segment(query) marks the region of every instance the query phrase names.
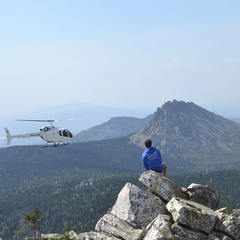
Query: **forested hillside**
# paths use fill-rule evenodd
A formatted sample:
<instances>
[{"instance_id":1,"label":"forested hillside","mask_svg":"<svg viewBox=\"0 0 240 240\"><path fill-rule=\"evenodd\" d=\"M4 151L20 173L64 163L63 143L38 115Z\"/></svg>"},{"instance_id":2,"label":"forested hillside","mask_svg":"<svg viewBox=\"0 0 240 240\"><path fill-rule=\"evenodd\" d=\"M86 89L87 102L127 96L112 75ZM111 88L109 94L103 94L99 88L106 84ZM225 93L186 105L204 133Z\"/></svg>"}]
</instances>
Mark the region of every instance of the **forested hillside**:
<instances>
[{"instance_id":1,"label":"forested hillside","mask_svg":"<svg viewBox=\"0 0 240 240\"><path fill-rule=\"evenodd\" d=\"M93 171L88 175L93 177L82 181L81 177L74 179L66 173L62 175L62 181L50 182L42 180L41 184L29 183L27 187L18 189L18 190L7 195L2 191L0 199L0 204L1 208L0 213L0 237L9 240L14 239L18 240L32 234L23 216L25 212L33 212L35 208L39 208L43 215L42 230L45 233L62 233L67 229L71 229L79 233L82 232L93 230L97 221L113 206L122 187L128 182L130 182L144 189L146 188L138 181L140 174L110 174L106 172L98 173ZM240 191L239 187L240 175L240 170L225 170L227 171L204 173L197 173L189 175L181 175L167 176L180 186L186 187L193 183L199 183L204 185L208 184L215 188L221 195L221 200L220 207L224 207L229 200L231 208L240 208L240 203L239 199Z\"/></svg>"},{"instance_id":2,"label":"forested hillside","mask_svg":"<svg viewBox=\"0 0 240 240\"><path fill-rule=\"evenodd\" d=\"M52 147L44 148L41 146L23 146L0 149L0 183L2 187L0 192L4 189L9 191L23 187L27 186L30 183L40 184L45 181L62 181L62 176L66 174L71 178L75 179L76 178L86 179L91 177L92 171L99 174L102 172L117 173L136 173L142 171L141 158L141 154L142 150L134 145L129 145L129 138L120 138L120 139L101 141L86 143L78 143L56 148Z\"/></svg>"},{"instance_id":3,"label":"forested hillside","mask_svg":"<svg viewBox=\"0 0 240 240\"><path fill-rule=\"evenodd\" d=\"M83 142L101 140L117 138L129 135L134 133L138 131L144 127L150 120L152 116L153 115L150 115L144 118L124 117L116 117L112 118L108 121L102 124L83 131L74 136L72 142Z\"/></svg>"}]
</instances>

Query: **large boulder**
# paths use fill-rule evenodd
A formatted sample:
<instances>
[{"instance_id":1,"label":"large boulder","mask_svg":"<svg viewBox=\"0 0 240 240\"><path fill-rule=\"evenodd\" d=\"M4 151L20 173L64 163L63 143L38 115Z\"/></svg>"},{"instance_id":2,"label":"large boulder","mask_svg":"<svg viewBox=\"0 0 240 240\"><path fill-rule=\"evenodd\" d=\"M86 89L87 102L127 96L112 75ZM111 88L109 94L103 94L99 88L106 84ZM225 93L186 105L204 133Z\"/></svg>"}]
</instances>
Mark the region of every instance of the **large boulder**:
<instances>
[{"instance_id":1,"label":"large boulder","mask_svg":"<svg viewBox=\"0 0 240 240\"><path fill-rule=\"evenodd\" d=\"M95 230L98 232L113 236L114 237L122 239L134 240L138 240L142 239L142 230L138 229L135 228L126 222L119 218L111 214L105 214L98 222L96 225Z\"/></svg>"},{"instance_id":2,"label":"large boulder","mask_svg":"<svg viewBox=\"0 0 240 240\"><path fill-rule=\"evenodd\" d=\"M200 184L198 184L192 183L187 189L188 199L201 204L210 208L214 210L216 210L219 205L220 201L220 194L214 189L210 186L208 185L204 186Z\"/></svg>"},{"instance_id":3,"label":"large boulder","mask_svg":"<svg viewBox=\"0 0 240 240\"><path fill-rule=\"evenodd\" d=\"M177 197L185 199L186 197L181 188L177 186L177 185L167 178L162 176L160 173L153 171L149 170L142 173L139 179L139 181L143 183L149 190L162 199L167 202L171 200L173 197Z\"/></svg>"},{"instance_id":4,"label":"large boulder","mask_svg":"<svg viewBox=\"0 0 240 240\"><path fill-rule=\"evenodd\" d=\"M213 210L202 205L188 200L177 198L173 198L167 203L166 207L171 214L174 222L176 222L182 225L195 230L204 232L208 234L212 231L218 219L217 216Z\"/></svg>"},{"instance_id":5,"label":"large boulder","mask_svg":"<svg viewBox=\"0 0 240 240\"><path fill-rule=\"evenodd\" d=\"M115 237L114 236L103 233L91 231L90 232L80 233L76 239L73 240L119 240L119 238Z\"/></svg>"},{"instance_id":6,"label":"large boulder","mask_svg":"<svg viewBox=\"0 0 240 240\"><path fill-rule=\"evenodd\" d=\"M143 228L148 224L155 218L156 218L158 214L166 214L167 210L165 206L166 204L158 197L154 195L149 192L145 191L134 185L130 183L126 183L126 184L120 192L117 199L115 204L112 209L110 213L127 222L139 228Z\"/></svg>"},{"instance_id":7,"label":"large boulder","mask_svg":"<svg viewBox=\"0 0 240 240\"><path fill-rule=\"evenodd\" d=\"M151 240L155 239L160 240L168 240L173 239L173 235L174 235L171 229L171 226L173 222L170 216L169 215L165 215L161 214L163 215L158 215L146 228L145 230L147 233L145 237L144 236L144 240Z\"/></svg>"}]
</instances>

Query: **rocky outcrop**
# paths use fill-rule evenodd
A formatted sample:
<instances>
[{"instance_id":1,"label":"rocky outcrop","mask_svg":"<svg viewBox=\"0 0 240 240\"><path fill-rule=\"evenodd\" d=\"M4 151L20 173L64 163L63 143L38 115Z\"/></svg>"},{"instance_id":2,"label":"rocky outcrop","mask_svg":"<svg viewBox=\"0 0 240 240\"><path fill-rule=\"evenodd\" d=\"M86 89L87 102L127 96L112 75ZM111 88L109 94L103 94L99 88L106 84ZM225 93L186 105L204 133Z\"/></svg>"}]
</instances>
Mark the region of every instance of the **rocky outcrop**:
<instances>
[{"instance_id":1,"label":"rocky outcrop","mask_svg":"<svg viewBox=\"0 0 240 240\"><path fill-rule=\"evenodd\" d=\"M188 199L197 202L206 206L214 210L216 210L219 204L220 198L220 196L218 192L210 186L203 186L199 184L196 184L192 183L185 191L185 192L188 196Z\"/></svg>"},{"instance_id":2,"label":"rocky outcrop","mask_svg":"<svg viewBox=\"0 0 240 240\"><path fill-rule=\"evenodd\" d=\"M186 226L187 228L192 229L196 231L200 231L204 233L208 234L212 231L214 227L217 222L217 217L215 213L212 209L191 201L178 198L172 198L168 203L166 206L168 210L171 214L173 221L177 224L182 226Z\"/></svg>"},{"instance_id":3,"label":"rocky outcrop","mask_svg":"<svg viewBox=\"0 0 240 240\"><path fill-rule=\"evenodd\" d=\"M110 213L115 216L119 218L136 227L142 228L158 215L159 213L163 214L167 213L166 205L161 199L154 195L137 187L130 183L127 183L124 187L119 194L115 204L112 209Z\"/></svg>"},{"instance_id":4,"label":"rocky outcrop","mask_svg":"<svg viewBox=\"0 0 240 240\"><path fill-rule=\"evenodd\" d=\"M186 196L183 192L181 188L177 186L177 185L167 178L163 177L164 176L159 175L159 173L152 171L146 171L140 176L139 181L140 181L152 192L158 196L166 202L171 200L173 197L177 197L186 198Z\"/></svg>"},{"instance_id":5,"label":"rocky outcrop","mask_svg":"<svg viewBox=\"0 0 240 240\"><path fill-rule=\"evenodd\" d=\"M198 184L192 184L187 188L182 191L180 187L167 178L158 173L151 171L145 171L138 179L144 184L143 189L136 186L128 182L120 192L114 206L97 223L94 231L77 234L70 232L69 239L84 240L115 240L119 239L134 240L165 240L169 239L180 240L194 239L199 240L229 240L240 240L240 210L221 209L217 210L219 202L220 196L216 190L209 186L205 186Z\"/></svg>"}]
</instances>

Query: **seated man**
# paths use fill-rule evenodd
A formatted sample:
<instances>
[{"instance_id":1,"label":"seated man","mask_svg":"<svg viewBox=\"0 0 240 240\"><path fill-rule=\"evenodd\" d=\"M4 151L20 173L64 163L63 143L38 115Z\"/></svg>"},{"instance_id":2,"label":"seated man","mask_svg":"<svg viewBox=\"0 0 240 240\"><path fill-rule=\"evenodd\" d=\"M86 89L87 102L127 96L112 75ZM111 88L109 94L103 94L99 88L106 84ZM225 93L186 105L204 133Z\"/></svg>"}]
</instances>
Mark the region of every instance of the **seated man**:
<instances>
[{"instance_id":1,"label":"seated man","mask_svg":"<svg viewBox=\"0 0 240 240\"><path fill-rule=\"evenodd\" d=\"M157 148L153 147L152 146L152 141L149 139L148 138L145 142L145 146L146 148L142 155L142 161L143 165L146 170L152 170L157 172L162 173L163 176L166 176L166 165L164 162L162 165L162 159L160 151Z\"/></svg>"}]
</instances>

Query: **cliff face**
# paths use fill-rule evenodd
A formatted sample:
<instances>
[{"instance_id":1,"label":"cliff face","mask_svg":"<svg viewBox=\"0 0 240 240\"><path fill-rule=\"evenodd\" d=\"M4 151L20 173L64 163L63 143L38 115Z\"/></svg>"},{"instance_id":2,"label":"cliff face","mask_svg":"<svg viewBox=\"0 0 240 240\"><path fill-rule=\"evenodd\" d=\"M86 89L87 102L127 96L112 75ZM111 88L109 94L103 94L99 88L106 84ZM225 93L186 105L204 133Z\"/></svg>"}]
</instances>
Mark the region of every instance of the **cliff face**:
<instances>
[{"instance_id":1,"label":"cliff face","mask_svg":"<svg viewBox=\"0 0 240 240\"><path fill-rule=\"evenodd\" d=\"M132 240L164 240L168 239L183 240L189 239L204 240L232 239L236 240L240 240L240 209L234 210L227 208L217 210L220 197L219 193L214 189L209 186L205 186L197 184L192 184L187 188L181 188L167 178L153 171L145 171L138 179L144 184L142 189L128 182L120 192L114 206L96 223L95 231L77 234L71 231L69 234L69 239L88 240L115 240L119 239Z\"/></svg>"}]
</instances>

